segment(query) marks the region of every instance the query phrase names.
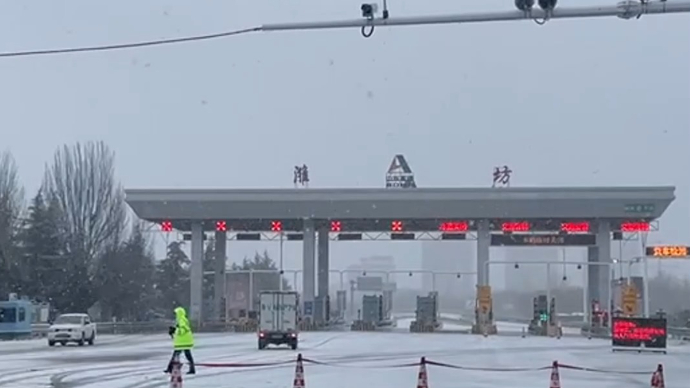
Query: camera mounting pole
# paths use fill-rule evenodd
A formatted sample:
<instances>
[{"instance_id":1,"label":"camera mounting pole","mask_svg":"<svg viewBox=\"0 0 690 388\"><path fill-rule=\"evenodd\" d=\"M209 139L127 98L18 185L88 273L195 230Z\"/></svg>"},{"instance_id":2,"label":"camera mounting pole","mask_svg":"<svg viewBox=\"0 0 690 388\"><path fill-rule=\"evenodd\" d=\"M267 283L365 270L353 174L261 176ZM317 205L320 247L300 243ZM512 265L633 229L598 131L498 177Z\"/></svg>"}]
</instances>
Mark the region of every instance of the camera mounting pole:
<instances>
[{"instance_id":1,"label":"camera mounting pole","mask_svg":"<svg viewBox=\"0 0 690 388\"><path fill-rule=\"evenodd\" d=\"M615 5L603 6L569 7L559 7L547 10L534 8L527 11L517 9L509 11L485 12L444 15L399 17L395 18L385 17L388 13L384 2L383 17L376 17L375 12L369 17L364 15L364 8L362 19L308 22L266 24L260 27L260 31L318 30L325 29L358 28L372 28L376 26L400 26L423 25L456 24L502 21L560 19L606 17L612 16L627 20L646 15L680 13L690 13L690 1L682 1L664 0L654 1L622 0ZM362 4L363 8L373 4Z\"/></svg>"}]
</instances>

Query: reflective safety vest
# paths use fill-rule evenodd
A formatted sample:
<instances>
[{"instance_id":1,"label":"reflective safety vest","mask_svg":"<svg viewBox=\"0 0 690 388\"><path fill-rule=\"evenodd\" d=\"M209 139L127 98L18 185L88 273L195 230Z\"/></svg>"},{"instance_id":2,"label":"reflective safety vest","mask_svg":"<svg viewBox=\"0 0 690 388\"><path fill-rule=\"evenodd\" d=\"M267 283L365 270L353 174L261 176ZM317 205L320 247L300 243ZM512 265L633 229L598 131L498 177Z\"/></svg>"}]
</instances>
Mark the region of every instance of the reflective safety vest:
<instances>
[{"instance_id":1,"label":"reflective safety vest","mask_svg":"<svg viewBox=\"0 0 690 388\"><path fill-rule=\"evenodd\" d=\"M188 350L193 348L194 344L193 334L191 328L189 321L186 316L186 312L183 307L179 307L174 310L176 317L176 328L173 337L173 345L175 350Z\"/></svg>"}]
</instances>

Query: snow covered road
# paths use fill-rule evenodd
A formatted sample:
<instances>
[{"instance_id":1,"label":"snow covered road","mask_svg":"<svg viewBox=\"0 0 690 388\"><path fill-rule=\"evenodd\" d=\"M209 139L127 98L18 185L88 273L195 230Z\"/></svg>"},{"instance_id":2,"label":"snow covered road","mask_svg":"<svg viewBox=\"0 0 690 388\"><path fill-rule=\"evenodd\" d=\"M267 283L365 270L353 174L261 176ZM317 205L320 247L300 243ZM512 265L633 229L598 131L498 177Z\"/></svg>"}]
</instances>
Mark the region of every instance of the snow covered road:
<instances>
[{"instance_id":1,"label":"snow covered road","mask_svg":"<svg viewBox=\"0 0 690 388\"><path fill-rule=\"evenodd\" d=\"M690 347L670 347L668 355L625 353L611 353L608 341L576 338L530 338L491 336L487 338L462 334L435 334L340 332L303 333L299 351L307 357L330 365L304 364L307 388L342 388L363 387L384 388L413 387L416 383L417 367L385 368L390 365L417 362L422 355L431 360L460 366L497 368L506 367L544 367L556 360L562 363L615 371L652 371L659 362L665 365L667 387L683 386L690 375ZM0 342L0 388L54 387L58 388L155 388L168 386L167 377L162 373L171 351L171 341L164 335L150 336L101 336L94 347L79 347L75 346L48 348L45 340ZM276 362L294 359L297 352L285 349L257 351L255 334L198 334L195 356L198 362L216 363L227 362ZM292 387L294 364L248 368L199 368L198 375L185 378L186 388L203 387L261 388ZM429 379L431 388L460 387L531 388L548 385L549 371L504 372L455 369L429 366ZM592 388L649 387L650 374L628 375L561 370L561 380L564 388L586 387Z\"/></svg>"}]
</instances>

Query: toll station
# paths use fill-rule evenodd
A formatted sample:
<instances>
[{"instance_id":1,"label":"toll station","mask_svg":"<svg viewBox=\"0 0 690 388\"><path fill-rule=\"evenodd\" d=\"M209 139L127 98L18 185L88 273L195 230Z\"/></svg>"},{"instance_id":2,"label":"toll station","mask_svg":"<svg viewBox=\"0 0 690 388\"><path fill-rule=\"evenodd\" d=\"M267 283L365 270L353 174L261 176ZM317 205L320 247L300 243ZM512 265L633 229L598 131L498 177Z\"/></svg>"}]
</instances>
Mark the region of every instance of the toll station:
<instances>
[{"instance_id":1,"label":"toll station","mask_svg":"<svg viewBox=\"0 0 690 388\"><path fill-rule=\"evenodd\" d=\"M610 241L624 238L624 234L646 232L653 229L652 222L661 216L675 198L674 187L506 187L502 188L417 188L402 190L379 188L353 188L331 189L304 188L284 189L126 189L126 201L139 218L159 224L164 231L177 230L191 235L191 318L197 322L202 320L203 242L207 233L215 233L216 257L215 264L216 304L222 299L227 243L283 238L287 241L301 241L303 248L303 288L301 292L304 316L317 320L314 305L327 296L329 289L329 241L351 242L369 238L407 241L424 239L443 240L475 240L477 245L476 267L478 287L489 285L490 246L581 246L587 248L589 262L612 263ZM609 266L589 265L587 292L591 299L608 300Z\"/></svg>"}]
</instances>

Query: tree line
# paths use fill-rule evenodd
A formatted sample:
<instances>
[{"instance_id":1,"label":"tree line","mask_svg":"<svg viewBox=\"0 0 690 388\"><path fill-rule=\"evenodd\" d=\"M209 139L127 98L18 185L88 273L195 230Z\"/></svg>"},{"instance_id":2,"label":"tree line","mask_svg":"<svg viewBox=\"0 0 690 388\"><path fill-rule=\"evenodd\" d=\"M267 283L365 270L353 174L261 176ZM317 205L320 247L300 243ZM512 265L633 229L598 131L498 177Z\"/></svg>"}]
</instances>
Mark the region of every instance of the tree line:
<instances>
[{"instance_id":1,"label":"tree line","mask_svg":"<svg viewBox=\"0 0 690 388\"><path fill-rule=\"evenodd\" d=\"M18 166L10 152L0 152L0 301L13 293L41 302L48 302L56 312L84 312L95 306L99 307L101 319L144 320L171 315L175 305L189 306L189 259L183 249L184 241L174 241L168 244L165 258L155 259L147 225L130 215L124 200L124 189L115 177L115 154L104 142L87 142L61 146L55 152L51 161L46 165L44 178L37 192L27 201L19 176ZM257 254L253 261L247 259L234 269L275 269L275 265L266 253ZM205 248L204 269L212 269L213 244L211 239ZM213 280L204 282L204 297L213 295Z\"/></svg>"}]
</instances>

